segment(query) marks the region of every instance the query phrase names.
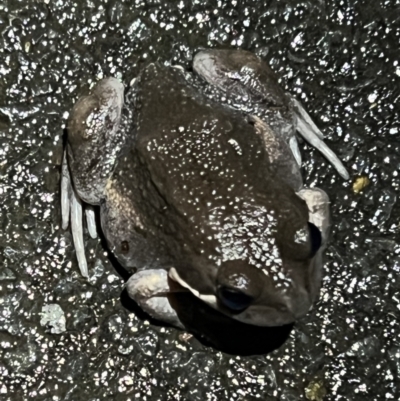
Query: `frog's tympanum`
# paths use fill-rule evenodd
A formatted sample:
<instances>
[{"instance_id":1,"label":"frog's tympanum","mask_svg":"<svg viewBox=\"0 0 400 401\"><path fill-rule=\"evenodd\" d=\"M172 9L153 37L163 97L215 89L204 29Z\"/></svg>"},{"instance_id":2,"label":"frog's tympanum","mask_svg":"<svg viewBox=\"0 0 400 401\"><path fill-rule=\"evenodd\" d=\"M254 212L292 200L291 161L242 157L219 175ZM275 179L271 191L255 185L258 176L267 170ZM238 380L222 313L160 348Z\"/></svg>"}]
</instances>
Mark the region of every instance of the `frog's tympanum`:
<instances>
[{"instance_id":1,"label":"frog's tympanum","mask_svg":"<svg viewBox=\"0 0 400 401\"><path fill-rule=\"evenodd\" d=\"M87 277L88 273L84 250L82 212L84 203L88 230L91 236L96 235L92 205L99 205L101 226L110 249L124 267L135 272L127 283L128 294L151 316L179 327L183 325L167 296L177 291L189 291L206 303L231 318L251 325L274 326L287 324L305 315L318 295L321 281L322 253L327 240L329 225L329 199L321 189L303 187L300 170L301 158L295 135L296 131L322 152L344 178L348 178L348 173L333 152L324 144L322 135L300 103L281 89L273 72L264 62L250 52L235 50L205 50L194 56L192 73L176 67L150 63L134 81L127 92L117 79L107 77L96 84L88 96L79 99L70 114L62 174L62 211L64 228L71 222L73 237L81 273Z\"/></svg>"}]
</instances>

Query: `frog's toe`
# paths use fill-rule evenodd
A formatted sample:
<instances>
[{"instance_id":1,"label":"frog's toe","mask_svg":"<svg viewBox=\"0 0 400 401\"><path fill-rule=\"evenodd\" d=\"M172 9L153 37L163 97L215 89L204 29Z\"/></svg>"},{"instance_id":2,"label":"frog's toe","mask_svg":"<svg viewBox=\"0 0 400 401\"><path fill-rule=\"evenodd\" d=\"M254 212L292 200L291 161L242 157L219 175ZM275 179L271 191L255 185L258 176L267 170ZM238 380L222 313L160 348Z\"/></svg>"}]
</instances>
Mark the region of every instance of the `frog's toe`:
<instances>
[{"instance_id":1,"label":"frog's toe","mask_svg":"<svg viewBox=\"0 0 400 401\"><path fill-rule=\"evenodd\" d=\"M160 320L179 328L184 328L175 310L171 305L168 298L168 294L174 292L179 291L176 284L168 278L168 272L162 269L155 269L153 270L148 270L140 271L131 276L126 285L126 288L130 297L137 302L142 309L155 319Z\"/></svg>"},{"instance_id":2,"label":"frog's toe","mask_svg":"<svg viewBox=\"0 0 400 401\"><path fill-rule=\"evenodd\" d=\"M297 99L293 97L292 100L297 119L302 120L307 124L309 128L316 136L322 140L324 139L324 135L323 134L316 125L311 118L302 105Z\"/></svg>"},{"instance_id":3,"label":"frog's toe","mask_svg":"<svg viewBox=\"0 0 400 401\"><path fill-rule=\"evenodd\" d=\"M297 131L302 135L304 139L321 152L336 169L341 176L346 180L349 179L349 174L343 164L333 151L323 142L323 135L311 118L301 105L297 100L293 98L293 104L297 119Z\"/></svg>"},{"instance_id":4,"label":"frog's toe","mask_svg":"<svg viewBox=\"0 0 400 401\"><path fill-rule=\"evenodd\" d=\"M79 267L82 275L88 278L88 270L84 247L83 235L82 212L82 204L72 185L71 179L67 162L66 151L64 153L62 168L61 189L61 203L62 225L62 229L67 229L70 221L71 221L71 229ZM88 221L89 233L92 227L89 227L89 217L88 216ZM94 214L90 219L94 222Z\"/></svg>"},{"instance_id":5,"label":"frog's toe","mask_svg":"<svg viewBox=\"0 0 400 401\"><path fill-rule=\"evenodd\" d=\"M95 219L95 215L93 206L89 205L85 205L85 213L87 225L88 230L90 237L94 239L97 238L97 232Z\"/></svg>"},{"instance_id":6,"label":"frog's toe","mask_svg":"<svg viewBox=\"0 0 400 401\"><path fill-rule=\"evenodd\" d=\"M293 155L295 160L296 160L298 166L301 167L302 163L302 158L301 153L299 148L298 143L296 136L292 136L289 141L289 146Z\"/></svg>"},{"instance_id":7,"label":"frog's toe","mask_svg":"<svg viewBox=\"0 0 400 401\"><path fill-rule=\"evenodd\" d=\"M82 210L82 203L77 195L73 189L71 192L71 230L72 232L74 245L79 266L82 276L88 278L88 270L84 246L83 233Z\"/></svg>"},{"instance_id":8,"label":"frog's toe","mask_svg":"<svg viewBox=\"0 0 400 401\"><path fill-rule=\"evenodd\" d=\"M66 150L64 150L63 160L62 164L61 185L61 205L62 223L62 227L65 231L67 229L69 224L70 210L70 193L72 189L70 175L68 167L67 160Z\"/></svg>"}]
</instances>

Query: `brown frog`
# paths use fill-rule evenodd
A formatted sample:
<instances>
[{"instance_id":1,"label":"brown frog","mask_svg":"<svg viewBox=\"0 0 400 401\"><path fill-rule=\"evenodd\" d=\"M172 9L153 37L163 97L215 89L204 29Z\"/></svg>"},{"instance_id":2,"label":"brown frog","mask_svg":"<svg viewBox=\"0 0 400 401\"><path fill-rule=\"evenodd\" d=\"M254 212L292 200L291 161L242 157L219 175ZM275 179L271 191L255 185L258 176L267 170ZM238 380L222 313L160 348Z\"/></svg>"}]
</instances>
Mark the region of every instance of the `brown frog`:
<instances>
[{"instance_id":1,"label":"brown frog","mask_svg":"<svg viewBox=\"0 0 400 401\"><path fill-rule=\"evenodd\" d=\"M125 96L123 84L113 78L102 79L92 90L90 94L78 100L71 113L68 125L68 140L63 164L62 193L63 227L71 223L79 265L84 276L88 276L83 244L82 203L100 206L101 226L111 250L124 267L136 271L127 282L128 294L152 316L181 328L182 324L167 295L176 291L191 291L194 295L231 318L253 325L272 326L287 324L305 315L318 295L321 281L322 253L326 243L329 225L329 200L323 190L303 188L300 166L301 160L295 134L296 130L325 154L345 179L349 174L335 155L323 142L321 133L299 103L280 88L272 70L253 53L237 50L205 50L194 56L193 69L206 83L179 68L150 64L143 70ZM93 211L90 207L86 209L89 233L95 237Z\"/></svg>"}]
</instances>

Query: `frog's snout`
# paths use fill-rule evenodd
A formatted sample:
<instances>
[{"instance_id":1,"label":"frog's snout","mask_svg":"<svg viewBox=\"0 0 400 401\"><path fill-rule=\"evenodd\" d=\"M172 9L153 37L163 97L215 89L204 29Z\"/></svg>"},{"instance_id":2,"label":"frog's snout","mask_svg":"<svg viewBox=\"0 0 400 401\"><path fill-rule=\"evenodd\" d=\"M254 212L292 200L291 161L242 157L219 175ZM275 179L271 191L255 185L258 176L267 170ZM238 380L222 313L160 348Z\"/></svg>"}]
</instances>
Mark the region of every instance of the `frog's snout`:
<instances>
[{"instance_id":1,"label":"frog's snout","mask_svg":"<svg viewBox=\"0 0 400 401\"><path fill-rule=\"evenodd\" d=\"M236 260L223 263L218 272L216 279L217 289L216 293L217 297L217 302L229 315L242 321L251 322L256 321L260 325L279 325L289 323L306 314L310 307L311 303L310 297L305 288L301 285L296 285L285 295L276 290L271 278L267 276L259 269L241 260Z\"/></svg>"}]
</instances>

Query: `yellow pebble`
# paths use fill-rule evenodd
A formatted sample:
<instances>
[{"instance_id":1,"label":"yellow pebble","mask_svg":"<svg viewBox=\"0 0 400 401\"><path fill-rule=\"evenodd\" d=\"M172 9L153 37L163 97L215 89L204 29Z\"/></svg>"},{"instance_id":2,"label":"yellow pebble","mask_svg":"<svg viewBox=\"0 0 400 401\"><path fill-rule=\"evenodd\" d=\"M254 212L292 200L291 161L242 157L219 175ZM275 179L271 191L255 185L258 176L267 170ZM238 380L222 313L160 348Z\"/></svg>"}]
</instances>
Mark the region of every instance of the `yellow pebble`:
<instances>
[{"instance_id":1,"label":"yellow pebble","mask_svg":"<svg viewBox=\"0 0 400 401\"><path fill-rule=\"evenodd\" d=\"M369 185L370 181L368 177L366 176L361 176L357 178L356 179L353 184L353 192L356 194L360 193L363 189Z\"/></svg>"}]
</instances>

